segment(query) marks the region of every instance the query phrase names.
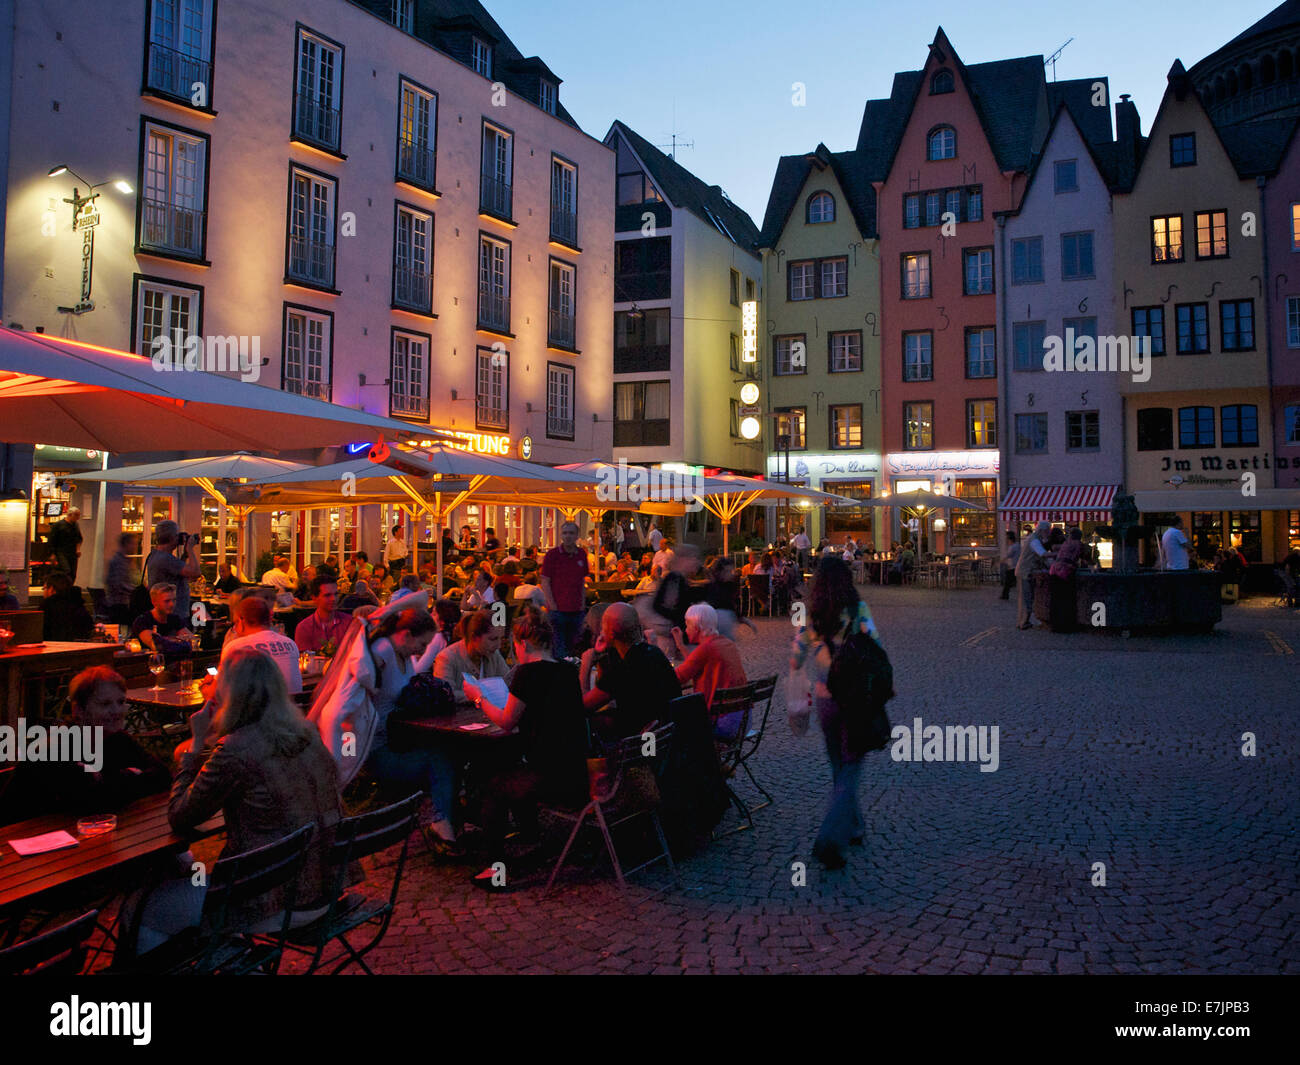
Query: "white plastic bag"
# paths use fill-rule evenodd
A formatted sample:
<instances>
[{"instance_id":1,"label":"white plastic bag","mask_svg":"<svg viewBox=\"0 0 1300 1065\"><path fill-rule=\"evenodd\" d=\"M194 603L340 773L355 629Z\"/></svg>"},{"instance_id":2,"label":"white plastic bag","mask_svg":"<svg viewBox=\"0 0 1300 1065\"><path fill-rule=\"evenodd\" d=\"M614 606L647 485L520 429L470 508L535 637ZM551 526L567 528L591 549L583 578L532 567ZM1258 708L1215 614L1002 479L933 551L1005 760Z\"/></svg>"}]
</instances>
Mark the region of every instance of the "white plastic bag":
<instances>
[{"instance_id":1,"label":"white plastic bag","mask_svg":"<svg viewBox=\"0 0 1300 1065\"><path fill-rule=\"evenodd\" d=\"M797 671L790 674L787 679L786 702L787 718L793 734L798 738L805 736L809 729L812 710L808 680L802 671Z\"/></svg>"}]
</instances>

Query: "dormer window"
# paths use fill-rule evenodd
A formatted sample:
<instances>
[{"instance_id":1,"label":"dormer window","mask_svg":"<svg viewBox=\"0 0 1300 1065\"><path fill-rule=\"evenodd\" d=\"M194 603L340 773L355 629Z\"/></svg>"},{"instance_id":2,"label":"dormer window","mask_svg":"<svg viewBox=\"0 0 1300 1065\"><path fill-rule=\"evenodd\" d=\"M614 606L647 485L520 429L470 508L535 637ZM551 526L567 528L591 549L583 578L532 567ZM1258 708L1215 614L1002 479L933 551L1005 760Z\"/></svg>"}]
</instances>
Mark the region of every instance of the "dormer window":
<instances>
[{"instance_id":1,"label":"dormer window","mask_svg":"<svg viewBox=\"0 0 1300 1065\"><path fill-rule=\"evenodd\" d=\"M829 223L835 221L835 201L829 193L822 191L810 196L807 205L807 224Z\"/></svg>"},{"instance_id":2,"label":"dormer window","mask_svg":"<svg viewBox=\"0 0 1300 1065\"><path fill-rule=\"evenodd\" d=\"M557 99L557 85L543 77L539 82L539 104L542 110L551 115L556 115Z\"/></svg>"},{"instance_id":3,"label":"dormer window","mask_svg":"<svg viewBox=\"0 0 1300 1065\"><path fill-rule=\"evenodd\" d=\"M492 46L486 41L478 37L473 37L471 53L473 70L486 78L492 78L493 54Z\"/></svg>"},{"instance_id":4,"label":"dormer window","mask_svg":"<svg viewBox=\"0 0 1300 1065\"><path fill-rule=\"evenodd\" d=\"M936 128L929 134L927 142L927 159L933 161L954 158L956 154L956 133L952 127L942 126Z\"/></svg>"},{"instance_id":5,"label":"dormer window","mask_svg":"<svg viewBox=\"0 0 1300 1065\"><path fill-rule=\"evenodd\" d=\"M409 34L414 33L414 18L415 0L391 0L390 20L394 26L400 30Z\"/></svg>"},{"instance_id":6,"label":"dormer window","mask_svg":"<svg viewBox=\"0 0 1300 1065\"><path fill-rule=\"evenodd\" d=\"M952 71L945 69L940 69L932 77L930 85L930 95L936 95L954 92L954 77Z\"/></svg>"}]
</instances>

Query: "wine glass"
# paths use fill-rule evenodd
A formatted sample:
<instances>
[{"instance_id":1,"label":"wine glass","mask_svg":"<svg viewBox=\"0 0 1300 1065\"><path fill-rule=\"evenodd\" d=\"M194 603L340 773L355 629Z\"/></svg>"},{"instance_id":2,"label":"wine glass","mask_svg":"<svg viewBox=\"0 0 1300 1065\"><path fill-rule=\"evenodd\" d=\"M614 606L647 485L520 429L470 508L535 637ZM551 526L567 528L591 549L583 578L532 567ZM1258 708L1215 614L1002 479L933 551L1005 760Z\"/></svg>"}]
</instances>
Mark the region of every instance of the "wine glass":
<instances>
[{"instance_id":1,"label":"wine glass","mask_svg":"<svg viewBox=\"0 0 1300 1065\"><path fill-rule=\"evenodd\" d=\"M155 685L149 690L152 692L159 692L163 690L162 686L159 682L160 678L166 667L164 655L158 652L150 653L148 661L148 666L155 679Z\"/></svg>"}]
</instances>

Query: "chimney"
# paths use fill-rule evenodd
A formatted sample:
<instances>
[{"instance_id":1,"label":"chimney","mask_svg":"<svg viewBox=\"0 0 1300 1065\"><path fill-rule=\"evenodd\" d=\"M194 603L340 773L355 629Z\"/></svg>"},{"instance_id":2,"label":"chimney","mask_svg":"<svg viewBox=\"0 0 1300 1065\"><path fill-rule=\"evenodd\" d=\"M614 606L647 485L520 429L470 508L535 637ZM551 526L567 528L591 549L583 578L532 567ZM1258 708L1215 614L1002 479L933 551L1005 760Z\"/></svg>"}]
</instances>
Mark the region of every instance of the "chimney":
<instances>
[{"instance_id":1,"label":"chimney","mask_svg":"<svg viewBox=\"0 0 1300 1065\"><path fill-rule=\"evenodd\" d=\"M1132 101L1130 94L1122 94L1115 106L1116 141L1117 145L1119 169L1118 177L1122 187L1130 188L1135 177L1138 157L1141 143L1140 120L1136 106Z\"/></svg>"}]
</instances>

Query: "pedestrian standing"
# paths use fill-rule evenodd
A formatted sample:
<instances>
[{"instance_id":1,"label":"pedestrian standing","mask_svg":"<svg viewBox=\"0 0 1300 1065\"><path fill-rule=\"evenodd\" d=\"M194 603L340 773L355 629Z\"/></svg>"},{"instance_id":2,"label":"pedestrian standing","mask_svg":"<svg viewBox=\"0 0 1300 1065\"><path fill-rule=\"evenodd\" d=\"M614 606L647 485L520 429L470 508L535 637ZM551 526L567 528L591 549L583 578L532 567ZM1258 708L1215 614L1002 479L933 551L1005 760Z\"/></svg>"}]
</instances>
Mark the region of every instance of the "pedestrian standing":
<instances>
[{"instance_id":1,"label":"pedestrian standing","mask_svg":"<svg viewBox=\"0 0 1300 1065\"><path fill-rule=\"evenodd\" d=\"M1016 565L1019 559L1021 548L1020 541L1014 531L1008 530L1006 534L1006 542L1003 547L1001 567L1002 571L1002 586L1001 599L1008 600L1010 592L1016 585Z\"/></svg>"},{"instance_id":2,"label":"pedestrian standing","mask_svg":"<svg viewBox=\"0 0 1300 1065\"><path fill-rule=\"evenodd\" d=\"M70 507L61 519L50 526L49 543L53 560L56 567L66 571L75 586L79 559L83 537L78 525L81 512L77 507Z\"/></svg>"},{"instance_id":3,"label":"pedestrian standing","mask_svg":"<svg viewBox=\"0 0 1300 1065\"><path fill-rule=\"evenodd\" d=\"M663 534L659 529L656 523L652 521L647 536L646 541L651 550L657 553L660 549L660 544L663 538Z\"/></svg>"},{"instance_id":4,"label":"pedestrian standing","mask_svg":"<svg viewBox=\"0 0 1300 1065\"><path fill-rule=\"evenodd\" d=\"M1046 544L1051 530L1051 522L1044 520L1038 522L1034 530L1023 542L1014 572L1020 583L1020 598L1018 614L1018 628L1028 629L1033 627L1034 585L1033 574L1044 570L1048 563L1048 552Z\"/></svg>"},{"instance_id":5,"label":"pedestrian standing","mask_svg":"<svg viewBox=\"0 0 1300 1065\"><path fill-rule=\"evenodd\" d=\"M399 524L392 526L390 538L385 546L384 559L390 573L395 581L399 580L402 572L405 567L409 552L403 536L402 526Z\"/></svg>"},{"instance_id":6,"label":"pedestrian standing","mask_svg":"<svg viewBox=\"0 0 1300 1065\"><path fill-rule=\"evenodd\" d=\"M544 557L541 567L541 587L546 600L553 632L553 649L557 658L565 658L571 654L584 616L585 600L585 581L590 569L586 552L577 545L579 529L575 522L567 521L560 526L560 546L550 549Z\"/></svg>"},{"instance_id":7,"label":"pedestrian standing","mask_svg":"<svg viewBox=\"0 0 1300 1065\"><path fill-rule=\"evenodd\" d=\"M844 847L862 845L866 832L858 796L863 754L854 752L848 739L849 717L833 698L827 685L836 643L853 632L865 634L880 642L879 634L866 603L859 596L849 569L840 558L828 557L822 560L815 576L809 602L809 624L803 627L793 643L790 665L791 674L803 669L822 730L833 779L829 804L812 851L828 870L845 867ZM806 707L809 689L803 687L803 702Z\"/></svg>"}]
</instances>

